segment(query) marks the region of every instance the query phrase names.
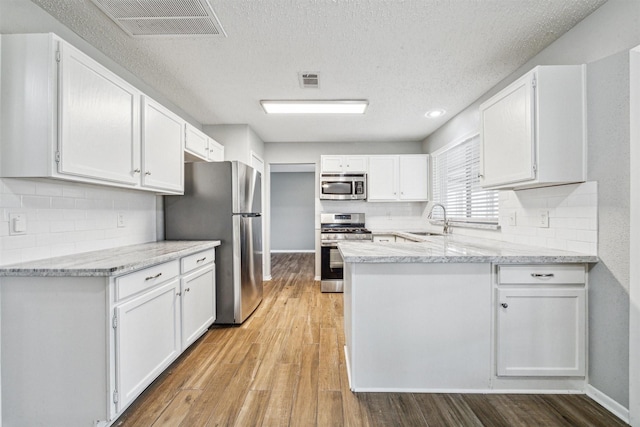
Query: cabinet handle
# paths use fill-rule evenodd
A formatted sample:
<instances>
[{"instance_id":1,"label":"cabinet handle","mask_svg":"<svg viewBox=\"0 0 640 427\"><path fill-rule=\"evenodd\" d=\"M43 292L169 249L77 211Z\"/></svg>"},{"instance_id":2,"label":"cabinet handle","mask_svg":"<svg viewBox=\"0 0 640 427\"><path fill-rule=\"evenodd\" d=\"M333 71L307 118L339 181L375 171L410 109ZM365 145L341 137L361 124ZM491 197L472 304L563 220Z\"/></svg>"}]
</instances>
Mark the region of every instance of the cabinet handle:
<instances>
[{"instance_id":1,"label":"cabinet handle","mask_svg":"<svg viewBox=\"0 0 640 427\"><path fill-rule=\"evenodd\" d=\"M159 273L154 276L149 276L145 278L145 281L152 280L157 278L161 276L162 274L162 272Z\"/></svg>"},{"instance_id":2,"label":"cabinet handle","mask_svg":"<svg viewBox=\"0 0 640 427\"><path fill-rule=\"evenodd\" d=\"M186 288L185 291L185 293L190 291L190 288Z\"/></svg>"},{"instance_id":3,"label":"cabinet handle","mask_svg":"<svg viewBox=\"0 0 640 427\"><path fill-rule=\"evenodd\" d=\"M205 261L207 257L204 257L195 261L198 263Z\"/></svg>"},{"instance_id":4,"label":"cabinet handle","mask_svg":"<svg viewBox=\"0 0 640 427\"><path fill-rule=\"evenodd\" d=\"M477 174L477 178L484 178L484 175L479 173Z\"/></svg>"},{"instance_id":5,"label":"cabinet handle","mask_svg":"<svg viewBox=\"0 0 640 427\"><path fill-rule=\"evenodd\" d=\"M150 171L146 171L145 174L145 175L149 175L150 177L151 173Z\"/></svg>"},{"instance_id":6,"label":"cabinet handle","mask_svg":"<svg viewBox=\"0 0 640 427\"><path fill-rule=\"evenodd\" d=\"M177 292L176 295L177 296L181 296L181 292Z\"/></svg>"},{"instance_id":7,"label":"cabinet handle","mask_svg":"<svg viewBox=\"0 0 640 427\"><path fill-rule=\"evenodd\" d=\"M501 303L500 305L504 308L506 308L504 309L508 308L508 304L506 303Z\"/></svg>"},{"instance_id":8,"label":"cabinet handle","mask_svg":"<svg viewBox=\"0 0 640 427\"><path fill-rule=\"evenodd\" d=\"M550 278L554 277L554 274L552 273L544 274L536 273L532 273L531 276L535 278Z\"/></svg>"},{"instance_id":9,"label":"cabinet handle","mask_svg":"<svg viewBox=\"0 0 640 427\"><path fill-rule=\"evenodd\" d=\"M136 174L141 172L141 169L137 168L132 172L136 173Z\"/></svg>"}]
</instances>

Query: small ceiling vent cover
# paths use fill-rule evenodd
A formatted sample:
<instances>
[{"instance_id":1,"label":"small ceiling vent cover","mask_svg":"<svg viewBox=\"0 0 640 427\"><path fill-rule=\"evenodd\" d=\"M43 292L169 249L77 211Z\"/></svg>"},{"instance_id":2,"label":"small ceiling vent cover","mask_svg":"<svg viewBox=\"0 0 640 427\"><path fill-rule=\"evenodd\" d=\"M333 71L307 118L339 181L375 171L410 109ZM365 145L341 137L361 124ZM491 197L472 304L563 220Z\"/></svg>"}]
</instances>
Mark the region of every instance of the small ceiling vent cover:
<instances>
[{"instance_id":1,"label":"small ceiling vent cover","mask_svg":"<svg viewBox=\"0 0 640 427\"><path fill-rule=\"evenodd\" d=\"M103 12L131 36L136 37L161 36L211 36L226 37L226 34L208 0L92 0Z\"/></svg>"},{"instance_id":2,"label":"small ceiling vent cover","mask_svg":"<svg viewBox=\"0 0 640 427\"><path fill-rule=\"evenodd\" d=\"M312 88L316 89L319 88L319 74L316 72L300 72L299 74L300 88Z\"/></svg>"}]
</instances>

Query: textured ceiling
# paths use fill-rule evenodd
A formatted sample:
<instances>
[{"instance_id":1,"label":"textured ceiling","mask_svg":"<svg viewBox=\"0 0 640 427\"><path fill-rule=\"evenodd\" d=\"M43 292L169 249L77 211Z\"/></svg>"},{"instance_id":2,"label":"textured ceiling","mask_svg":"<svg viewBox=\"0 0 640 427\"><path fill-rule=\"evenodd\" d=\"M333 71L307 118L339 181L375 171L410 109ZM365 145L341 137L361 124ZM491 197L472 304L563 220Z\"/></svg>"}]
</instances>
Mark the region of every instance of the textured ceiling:
<instances>
[{"instance_id":1,"label":"textured ceiling","mask_svg":"<svg viewBox=\"0 0 640 427\"><path fill-rule=\"evenodd\" d=\"M130 38L88 0L32 0L87 41L142 79L203 124L249 124L264 141L417 141L421 140L603 4L606 0L416 0L209 0L227 34L228 38ZM266 116L259 105L259 99L346 99L368 99L370 104L366 116ZM320 73L320 89L300 89L298 79L299 71L316 71ZM431 108L445 108L448 115L438 119L426 119L423 114Z\"/></svg>"}]
</instances>

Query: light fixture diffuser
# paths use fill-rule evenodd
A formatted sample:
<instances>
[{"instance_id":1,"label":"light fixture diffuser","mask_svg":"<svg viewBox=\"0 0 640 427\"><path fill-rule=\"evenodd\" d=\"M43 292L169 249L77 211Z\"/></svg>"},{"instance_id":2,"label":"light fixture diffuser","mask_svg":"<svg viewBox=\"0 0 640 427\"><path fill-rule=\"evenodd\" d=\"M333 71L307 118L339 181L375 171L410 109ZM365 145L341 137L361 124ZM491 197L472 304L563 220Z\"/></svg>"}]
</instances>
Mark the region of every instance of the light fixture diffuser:
<instances>
[{"instance_id":1,"label":"light fixture diffuser","mask_svg":"<svg viewBox=\"0 0 640 427\"><path fill-rule=\"evenodd\" d=\"M425 117L430 118L437 118L442 116L447 112L443 109L433 109L435 110L431 110L426 113L425 112Z\"/></svg>"},{"instance_id":2,"label":"light fixture diffuser","mask_svg":"<svg viewBox=\"0 0 640 427\"><path fill-rule=\"evenodd\" d=\"M364 114L368 105L368 100L260 100L262 107L267 114Z\"/></svg>"}]
</instances>

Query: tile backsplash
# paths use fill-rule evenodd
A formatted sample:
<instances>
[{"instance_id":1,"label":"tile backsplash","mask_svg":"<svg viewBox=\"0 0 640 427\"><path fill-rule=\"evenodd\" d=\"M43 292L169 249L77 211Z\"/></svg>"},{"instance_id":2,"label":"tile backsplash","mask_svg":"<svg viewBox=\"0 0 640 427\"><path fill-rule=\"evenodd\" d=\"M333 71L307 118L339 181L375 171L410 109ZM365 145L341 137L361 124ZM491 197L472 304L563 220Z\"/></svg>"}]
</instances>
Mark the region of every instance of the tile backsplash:
<instances>
[{"instance_id":1,"label":"tile backsplash","mask_svg":"<svg viewBox=\"0 0 640 427\"><path fill-rule=\"evenodd\" d=\"M156 217L156 194L140 191L44 179L23 179L5 178L0 180L0 265L84 252L146 242L155 241L157 236ZM10 234L10 214L25 214L27 227L26 233L17 235ZM118 224L119 213L124 223Z\"/></svg>"},{"instance_id":2,"label":"tile backsplash","mask_svg":"<svg viewBox=\"0 0 640 427\"><path fill-rule=\"evenodd\" d=\"M475 230L455 227L453 233L554 249L566 250L597 255L598 233L598 189L597 182L586 182L584 183L515 191L500 191L500 231ZM548 226L541 224L541 216L548 216Z\"/></svg>"}]
</instances>

